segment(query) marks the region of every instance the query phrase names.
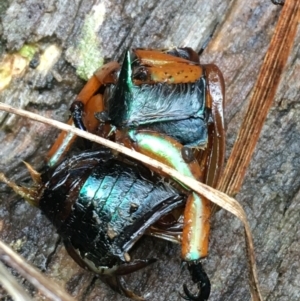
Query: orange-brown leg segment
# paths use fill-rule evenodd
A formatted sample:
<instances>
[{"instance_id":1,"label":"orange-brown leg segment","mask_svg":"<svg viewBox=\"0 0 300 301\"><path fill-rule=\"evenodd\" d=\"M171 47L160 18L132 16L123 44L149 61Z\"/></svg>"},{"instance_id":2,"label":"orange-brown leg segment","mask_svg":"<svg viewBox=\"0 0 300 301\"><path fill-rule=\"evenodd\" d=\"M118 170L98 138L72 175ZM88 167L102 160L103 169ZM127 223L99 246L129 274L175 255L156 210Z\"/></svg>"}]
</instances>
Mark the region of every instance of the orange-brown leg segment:
<instances>
[{"instance_id":1,"label":"orange-brown leg segment","mask_svg":"<svg viewBox=\"0 0 300 301\"><path fill-rule=\"evenodd\" d=\"M224 79L218 67L214 65L206 65L204 68L207 82L206 101L206 107L211 110L212 120L208 125L208 142L205 150L197 150L194 152L199 164L204 171L204 182L212 187L216 187L222 171L224 161L225 145L225 131L223 114L224 98ZM196 296L192 294L184 284L184 288L185 296L181 296L187 300L203 301L208 299L210 292L210 283L208 277L203 269L200 261L190 261L188 264L188 268L192 277L193 282L198 284L199 292ZM185 211L185 223L183 231L190 235L186 228L196 214L195 210L188 201ZM210 216L210 210L206 210L209 214L201 216L201 220L203 218L209 220ZM208 201L204 198L202 198L202 204L209 206ZM207 243L207 249L208 247L208 236L204 243ZM193 233L193 227L190 227L190 231ZM209 228L206 233L209 234ZM200 240L204 239L199 237Z\"/></svg>"},{"instance_id":2,"label":"orange-brown leg segment","mask_svg":"<svg viewBox=\"0 0 300 301\"><path fill-rule=\"evenodd\" d=\"M147 155L176 169L184 175L192 177L198 180L202 180L202 172L197 161L193 160L188 163L183 159L181 150L184 147L174 139L161 134L148 131L130 131L128 135L132 138L134 148L139 152ZM182 240L182 258L186 261L190 261L197 260L206 256L208 251L208 242L210 223L209 225L210 209L210 202L206 200L202 200L200 196L195 193L190 193L184 212L184 224Z\"/></svg>"},{"instance_id":3,"label":"orange-brown leg segment","mask_svg":"<svg viewBox=\"0 0 300 301\"><path fill-rule=\"evenodd\" d=\"M183 146L176 140L166 135L160 133L147 130L129 130L128 135L132 142L132 146L133 146L135 150L169 166L172 167L182 173L182 174L193 178L199 180L202 178L202 172L199 167L198 163L196 159L192 160L187 163L184 159L182 155L182 150ZM162 171L157 171L160 173Z\"/></svg>"},{"instance_id":4,"label":"orange-brown leg segment","mask_svg":"<svg viewBox=\"0 0 300 301\"><path fill-rule=\"evenodd\" d=\"M207 300L210 293L210 283L208 278L201 265L200 259L207 256L208 248L210 224L209 220L210 216L210 203L207 199L202 199L197 193L191 192L188 198L184 213L184 224L182 238L182 259L187 262L193 281L198 284L199 292L196 296L190 293L186 286L184 286L184 291L186 295L184 298L188 300L202 301ZM189 176L198 180L202 180L202 172L197 161L193 160L187 163L184 159L182 155L183 146L174 139L167 136L149 131L138 131L130 130L128 136L132 139L134 148L139 152L147 155L176 169L184 175Z\"/></svg>"},{"instance_id":5,"label":"orange-brown leg segment","mask_svg":"<svg viewBox=\"0 0 300 301\"><path fill-rule=\"evenodd\" d=\"M99 90L102 85L108 84L115 83L116 78L115 73L119 68L119 64L116 62L110 62L99 69L95 73L88 81L84 87L78 95L75 102L81 102L84 108L84 112L83 121L87 130L94 133L98 127L99 121L94 117L94 113L98 112L103 110L103 102L102 95L96 94ZM49 151L46 158L49 166L52 166L56 164L60 161L70 148L76 139L76 135L66 132L62 131ZM68 122L69 125L73 125L73 120L71 117Z\"/></svg>"}]
</instances>

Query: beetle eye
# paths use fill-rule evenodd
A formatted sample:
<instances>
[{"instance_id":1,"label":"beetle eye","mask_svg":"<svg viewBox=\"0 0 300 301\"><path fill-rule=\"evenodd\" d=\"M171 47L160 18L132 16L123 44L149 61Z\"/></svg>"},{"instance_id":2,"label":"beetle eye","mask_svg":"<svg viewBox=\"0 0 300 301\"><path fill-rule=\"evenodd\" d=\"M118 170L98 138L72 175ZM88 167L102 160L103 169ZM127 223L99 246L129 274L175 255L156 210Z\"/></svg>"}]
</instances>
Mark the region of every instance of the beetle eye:
<instances>
[{"instance_id":1,"label":"beetle eye","mask_svg":"<svg viewBox=\"0 0 300 301\"><path fill-rule=\"evenodd\" d=\"M186 163L190 163L191 162L195 159L193 151L190 147L183 146L185 147L182 147L181 152L182 157Z\"/></svg>"},{"instance_id":2,"label":"beetle eye","mask_svg":"<svg viewBox=\"0 0 300 301\"><path fill-rule=\"evenodd\" d=\"M148 72L146 68L138 68L138 69L134 71L133 75L133 79L135 80L146 81L148 78Z\"/></svg>"}]
</instances>

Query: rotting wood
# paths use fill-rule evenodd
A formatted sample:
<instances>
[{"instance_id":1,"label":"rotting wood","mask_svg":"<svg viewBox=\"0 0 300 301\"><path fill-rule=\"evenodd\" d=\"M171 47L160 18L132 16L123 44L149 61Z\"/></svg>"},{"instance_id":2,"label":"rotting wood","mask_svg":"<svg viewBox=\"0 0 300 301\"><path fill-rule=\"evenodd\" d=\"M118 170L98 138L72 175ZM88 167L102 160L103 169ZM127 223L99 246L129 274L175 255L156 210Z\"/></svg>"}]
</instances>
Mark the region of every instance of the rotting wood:
<instances>
[{"instance_id":1,"label":"rotting wood","mask_svg":"<svg viewBox=\"0 0 300 301\"><path fill-rule=\"evenodd\" d=\"M245 83L243 80L239 80L243 75L247 76L247 83L252 86L252 80L251 76L255 72L255 68L249 67L248 62L253 60L258 68L260 64L260 54L264 52L264 44L260 42L260 29L264 35L264 40L268 41L268 37L273 25L272 21L277 15L273 13L273 17L268 19L268 12L274 8L271 4L268 6L268 1L263 3L258 1L248 2L246 6L244 1L229 1L229 4L224 1L219 5L213 6L217 11L221 5L228 7L228 11L232 11L231 4L234 4L235 11L231 14L227 13L228 18L225 24L219 19L220 25L226 25L219 27L211 44L215 46L213 51L206 51L204 58L207 62L211 62L215 61L221 68L224 74L227 78L227 95L228 111L226 115L227 121L231 128L228 132L230 141L232 134L232 127L229 122L234 114L238 116L243 106L233 101L234 105L230 107L230 101L238 99L245 100L248 92L244 87ZM273 219L268 219L270 214L266 207L275 207L274 203L269 205L265 205L265 199L259 199L260 203L253 201L253 209L252 206L252 200L247 202L247 192L249 195L249 185L253 185L255 191L264 190L261 194L257 193L260 197L264 198L268 197L264 187L271 185L265 179L265 173L257 171L256 165L263 165L260 160L256 160L248 174L248 183L245 183L246 197L241 193L239 198L246 207L248 213L252 214L252 209L255 214L251 221L253 228L260 232L255 234L256 244L260 262L260 280L264 278L264 294L268 296L271 295L270 300L280 300L280 293L285 296L293 296L293 289L286 289L293 281L297 280L297 276L293 276L294 271L298 271L295 267L296 263L294 254L298 252L288 245L289 252L279 251L280 258L276 259L278 249L267 245L268 238L275 240L278 247L287 248L283 241L291 236L297 237L297 224L289 223L293 218L292 213L288 211L286 217L280 215L280 210L278 219L274 217L279 211L273 210ZM243 244L239 238L239 232L234 226L230 227L232 222L232 218L222 212L217 215L218 219L213 218L214 232L211 241L212 242L211 253L206 264L209 268L213 283L216 288L222 287L222 290L215 289L210 300L243 300L247 294L247 287L244 273L240 270L243 270L244 255ZM169 296L176 300L178 296L175 290L180 287L182 280L186 274L181 275L179 268L176 270L179 265L179 259L175 253L176 247L157 241L154 244L151 239L146 241L146 252L141 252L142 255L152 253L158 248L156 255L160 260L154 267L144 271L140 274L132 275L131 280L140 288L146 286L148 292L155 296L162 298ZM168 13L164 14L164 19L160 19L158 12L163 12L163 3L159 4L155 14L157 17L153 18L153 13L145 22L146 26L139 28L142 23L134 21L138 30L134 32L134 25L132 25L133 31L129 35L126 41L127 45L132 43L136 46L149 46L149 40L152 47L161 47L162 43L157 38L168 40L170 35L176 32L176 24L183 28L183 33L189 32L186 45L190 45L197 48L199 42L197 38L202 30L202 26L198 24L193 25L193 20L188 17L188 27L184 21L187 12L184 7L185 3L181 3L179 11L171 14L175 21L171 24L172 30L168 29L164 24L165 18L169 24ZM62 248L60 248L51 259L46 272L50 277L56 277L56 271L51 267L57 264L57 258L63 258L61 261L61 270L72 270L66 278L60 278L61 285L66 285L70 291L80 298L84 295L87 300L96 300L97 298L111 300L124 300L120 297L115 295L101 283L92 284L85 292L85 284L92 278L86 274L82 276L84 281L77 282L77 287L75 286L77 277L80 277L81 271L71 264L66 258ZM104 57L118 57L123 50L118 34L118 28L112 27L116 31L112 34L107 34L107 30L104 31L106 37L105 48L107 52ZM30 244L35 233L33 230L28 238L28 241L24 243L24 248L20 251L35 262L37 257L48 253ZM16 237L22 236L23 230L19 226L19 222L14 226L16 235L8 236L6 228L17 219L22 217L15 214L8 222L6 217L3 237L8 241L12 241ZM289 96L286 98L280 99L276 103L279 108L275 108L272 117L279 115L278 110L284 110L293 112L293 102L289 101L298 95L295 92L294 96ZM285 135L286 139L281 139L281 144L286 146L285 150L291 158L291 150L295 144L291 144L294 137L291 130L289 135ZM42 224L38 225L43 234L40 234L40 238L44 237L45 229L48 235L54 235L53 230L46 228L48 224L44 222L42 218L38 218L34 217L34 221ZM43 155L45 151L39 144L38 152L30 157L31 162L37 166L38 162L42 162ZM286 190L275 181L279 190L282 189L283 201L290 196L291 200L297 197L295 190L288 193ZM297 61L291 75L285 75L285 78L290 79L289 86L296 86L292 80L298 78L295 76L297 69ZM53 99L57 100L61 98L61 94L48 93L47 101L51 100L50 105L57 106ZM196 20L206 18L205 9L203 5L205 1L199 1L201 6L200 15L199 13ZM22 178L21 174L15 174L17 160L12 160L11 173L18 178ZM29 102L30 109L43 108L43 104L39 104L35 108L36 101ZM284 232L285 230L280 228L280 221L286 224L286 228L294 229L290 232ZM172 40L172 45L182 45L180 37L176 36L176 39ZM21 206L21 202L14 200L10 206L15 207L20 210ZM46 131L46 127L36 129L35 134L36 137L41 136L41 130ZM268 7L263 13L266 18L256 18L260 16L261 7ZM155 35L156 30L152 24L158 24L162 30L157 31L160 35ZM27 35L34 38L38 37L37 33L32 33L29 28ZM242 2L243 7L247 7L246 16L239 6L239 2ZM291 173L290 180L297 183L297 175ZM279 138L277 133L271 138L278 145ZM284 237L278 236L279 242L274 239L277 230L278 234L285 233ZM118 20L129 11L125 9L120 11L122 15L118 16ZM244 46L242 36L249 40L249 44ZM245 52L249 59L244 62L241 58ZM293 118L287 119L288 112L282 116L293 124ZM259 152L266 153L266 149L260 144ZM239 118L234 118L235 128L239 123ZM30 222L26 223L21 221L20 224L31 227ZM19 143L25 137L19 134L18 139ZM20 155L23 159L27 157L23 150ZM24 126L34 126L33 124L26 121ZM114 20L115 14L109 12L110 18ZM255 177L259 183L263 182L265 186L261 185L256 185ZM13 148L14 149L20 148L17 142ZM283 123L282 129L284 130L288 125ZM259 51L254 47L258 44L260 47ZM28 244L32 254L27 252ZM278 280L273 278L279 272ZM241 21L237 24L233 22L236 19ZM62 31L55 35L60 38ZM40 93L39 100L43 97L44 93ZM280 266L276 264L276 260L281 262ZM294 269L290 271L292 261ZM265 130L266 136L271 131ZM116 6L118 10L122 1ZM88 6L84 6L84 0L83 5L88 12ZM151 24L151 28L147 27L147 23ZM59 90L59 86L55 85L55 89ZM269 227L274 230L265 231ZM216 53L214 51L218 45L219 46ZM272 152L270 160L274 159ZM297 208L294 208L295 214L297 214ZM290 162L283 160L283 164ZM43 248L49 246L41 244ZM48 141L54 138L49 136ZM272 281L269 279L270 275L272 275ZM77 10L82 14L82 9ZM269 160L265 155L264 160ZM147 1L151 7L151 1ZM69 14L66 18L69 22ZM120 37L124 37L123 31ZM117 49L119 53L113 53ZM43 135L43 141L47 138ZM251 197L254 192L251 189ZM222 35L217 34L220 30ZM225 235L226 241L222 240ZM65 25L66 30L70 29ZM163 36L167 31L168 35ZM234 78L232 75L235 69ZM251 12L247 16L247 11ZM127 25L123 23L119 26ZM141 45L141 41L146 44ZM68 279L72 279L65 284ZM230 28L230 22L233 24ZM79 24L80 20L75 23ZM284 91L279 94L283 95ZM43 31L39 31L39 35ZM234 34L238 31L238 35ZM29 212L33 212L30 208ZM30 221L30 217L26 218ZM269 256L266 252L270 252ZM159 295L155 295L157 291ZM243 27L245 23L247 26ZM287 90L285 86L283 89ZM268 155L270 158L270 151Z\"/></svg>"}]
</instances>

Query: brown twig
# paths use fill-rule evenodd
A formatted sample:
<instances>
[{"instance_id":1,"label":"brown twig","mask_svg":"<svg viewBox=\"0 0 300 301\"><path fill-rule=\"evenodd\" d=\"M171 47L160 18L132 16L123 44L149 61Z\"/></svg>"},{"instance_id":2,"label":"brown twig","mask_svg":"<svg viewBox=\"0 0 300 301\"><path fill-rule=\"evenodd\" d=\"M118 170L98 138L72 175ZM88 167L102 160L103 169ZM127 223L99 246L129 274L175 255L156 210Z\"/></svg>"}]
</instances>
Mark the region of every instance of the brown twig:
<instances>
[{"instance_id":1,"label":"brown twig","mask_svg":"<svg viewBox=\"0 0 300 301\"><path fill-rule=\"evenodd\" d=\"M280 77L286 64L294 39L300 16L300 1L286 0L282 10L275 30L253 91L253 95L250 101L248 110L242 124L237 138L219 184L218 189L232 196L236 195L239 191L243 182L244 178L259 137L262 128L269 110L271 106L279 83Z\"/></svg>"}]
</instances>

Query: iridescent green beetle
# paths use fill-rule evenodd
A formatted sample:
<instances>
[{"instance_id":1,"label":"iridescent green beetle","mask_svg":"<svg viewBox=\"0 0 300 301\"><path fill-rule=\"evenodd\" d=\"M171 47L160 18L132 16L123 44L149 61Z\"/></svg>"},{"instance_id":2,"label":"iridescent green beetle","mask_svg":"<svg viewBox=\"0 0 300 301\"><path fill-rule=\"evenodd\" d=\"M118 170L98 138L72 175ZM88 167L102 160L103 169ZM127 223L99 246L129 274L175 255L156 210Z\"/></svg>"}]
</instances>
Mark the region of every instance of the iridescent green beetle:
<instances>
[{"instance_id":1,"label":"iridescent green beetle","mask_svg":"<svg viewBox=\"0 0 300 301\"><path fill-rule=\"evenodd\" d=\"M138 49L126 52L122 66L115 62L110 63L101 68L88 82L71 107L72 117L69 123L117 142L169 165L184 174L214 187L217 183L223 165L225 137L223 116L224 84L222 74L215 65L200 65L199 55L190 48L176 48L162 51ZM120 195L118 201L108 202L115 198L104 187L98 176L103 168L102 177L110 176L105 164L114 164L123 171L129 168L127 172L129 178L136 178L136 172L129 167L97 155L94 159L97 168L94 172L92 167L84 176L79 173L77 179L77 170L84 170L81 157L59 163L75 139L74 135L62 132L48 154L51 173L48 180L42 180L43 192L48 191L49 197L41 199L39 206L56 226L63 237L71 237L66 243L69 254L82 266L102 275L111 274L110 278L105 277L105 281L114 289L134 299L140 299L135 294L124 288L121 278L115 276L134 271L148 264L153 260L129 264L128 252L135 241L120 233L128 233L126 223L119 215L115 215L116 226L108 226L111 217L108 212L116 210L122 204ZM159 218L143 218L149 234L178 243L182 244L182 259L187 262L190 273L199 290L198 294L194 295L184 285L185 299L201 301L208 299L210 292L210 282L201 265L201 259L207 256L209 238L211 206L209 201L179 185L170 197L175 202L171 205L167 196L167 211L162 211L156 207L150 207L146 196L138 207L148 206L149 210L148 214L156 213ZM67 235L54 218L56 213L65 217L73 213L74 204L83 210L91 210L88 215L93 223L100 222L108 227L103 233L99 230L93 230L94 238L100 239L107 248L106 252L99 247L82 251L77 241L87 238L85 231L75 231ZM57 187L63 190L65 184L60 185L61 181L66 182L66 194L72 196L67 209L62 192L56 197L59 201L54 209L49 209L47 205ZM172 210L181 206L184 204L183 219L174 219L173 223L164 223L163 217L172 215ZM129 226L137 232L138 238L146 231L139 222L131 221ZM63 173L67 167L75 168L76 179ZM132 196L132 201L125 199L123 203L127 206L127 213L134 209L135 205L128 209L135 202ZM110 261L110 256L117 256L124 265ZM165 197L166 187L161 190L159 202ZM157 182L151 180L154 190L159 189ZM110 177L118 183L120 174ZM108 195L105 201L97 193ZM138 191L136 184L132 184L133 190ZM93 162L93 158L88 156L87 162ZM122 184L118 191L123 194ZM92 203L94 210L88 209ZM93 216L92 211L98 213Z\"/></svg>"}]
</instances>

